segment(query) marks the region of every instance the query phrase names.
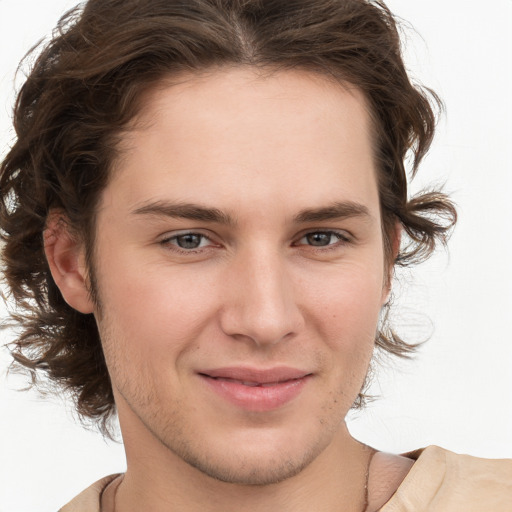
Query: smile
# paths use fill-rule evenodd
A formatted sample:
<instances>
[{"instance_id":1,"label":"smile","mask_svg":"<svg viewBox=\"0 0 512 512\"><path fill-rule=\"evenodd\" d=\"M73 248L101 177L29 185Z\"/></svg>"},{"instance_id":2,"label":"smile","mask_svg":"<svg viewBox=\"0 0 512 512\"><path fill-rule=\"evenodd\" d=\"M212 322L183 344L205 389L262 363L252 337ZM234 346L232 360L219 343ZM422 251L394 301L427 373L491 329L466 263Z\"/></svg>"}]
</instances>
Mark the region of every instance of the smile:
<instances>
[{"instance_id":1,"label":"smile","mask_svg":"<svg viewBox=\"0 0 512 512\"><path fill-rule=\"evenodd\" d=\"M207 387L223 400L239 408L253 412L262 412L274 410L284 406L297 397L313 375L299 370L281 367L268 370L256 370L244 368L227 368L198 373L201 379Z\"/></svg>"},{"instance_id":2,"label":"smile","mask_svg":"<svg viewBox=\"0 0 512 512\"><path fill-rule=\"evenodd\" d=\"M299 379L290 379L285 381L263 382L245 381L241 381L234 379L224 378L210 377L218 381L231 382L241 384L245 386L254 387L271 387L279 385L285 382L289 382L295 380Z\"/></svg>"}]
</instances>

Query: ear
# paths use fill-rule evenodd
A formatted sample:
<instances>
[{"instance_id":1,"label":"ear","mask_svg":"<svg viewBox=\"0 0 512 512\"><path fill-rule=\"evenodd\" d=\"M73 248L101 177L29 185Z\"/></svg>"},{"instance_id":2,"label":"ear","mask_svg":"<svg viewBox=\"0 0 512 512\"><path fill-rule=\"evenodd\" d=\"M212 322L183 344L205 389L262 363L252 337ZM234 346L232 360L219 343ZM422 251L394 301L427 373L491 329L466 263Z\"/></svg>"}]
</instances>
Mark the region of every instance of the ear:
<instances>
[{"instance_id":1,"label":"ear","mask_svg":"<svg viewBox=\"0 0 512 512\"><path fill-rule=\"evenodd\" d=\"M389 299L391 293L392 283L393 276L394 264L399 252L400 248L402 232L402 224L398 221L396 221L393 231L391 234L391 253L389 256L389 261L386 261L385 268L386 273L385 278L383 289L382 304L384 305Z\"/></svg>"},{"instance_id":2,"label":"ear","mask_svg":"<svg viewBox=\"0 0 512 512\"><path fill-rule=\"evenodd\" d=\"M44 247L46 256L52 276L64 299L71 307L84 314L88 314L94 312L94 305L89 292L84 250L83 246L70 231L66 216L62 211L52 211L49 215L44 233Z\"/></svg>"}]
</instances>

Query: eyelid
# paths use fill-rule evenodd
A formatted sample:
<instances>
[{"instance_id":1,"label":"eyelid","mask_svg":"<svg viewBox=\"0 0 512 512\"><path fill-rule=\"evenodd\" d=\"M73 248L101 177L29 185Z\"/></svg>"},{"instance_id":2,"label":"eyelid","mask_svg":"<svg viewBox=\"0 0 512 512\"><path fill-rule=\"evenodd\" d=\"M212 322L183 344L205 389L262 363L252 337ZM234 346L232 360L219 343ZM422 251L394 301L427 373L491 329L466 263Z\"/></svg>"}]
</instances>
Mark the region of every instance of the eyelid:
<instances>
[{"instance_id":1,"label":"eyelid","mask_svg":"<svg viewBox=\"0 0 512 512\"><path fill-rule=\"evenodd\" d=\"M159 237L158 243L161 245L169 245L173 247L173 250L184 253L191 253L207 249L211 246L215 245L215 241L214 241L212 236L203 232L199 229L184 229L180 230L168 232ZM189 235L196 235L210 242L207 246L201 246L195 249L185 249L180 247L176 244L170 243L173 241L182 236L186 236Z\"/></svg>"},{"instance_id":2,"label":"eyelid","mask_svg":"<svg viewBox=\"0 0 512 512\"><path fill-rule=\"evenodd\" d=\"M347 244L352 243L354 238L352 234L343 229L316 228L305 230L299 233L292 244L293 246L306 247L318 251L332 249ZM181 230L171 231L160 236L158 242L161 245L167 245L172 246L172 250L183 253L192 253L200 251L207 250L211 247L219 244L215 241L214 236L205 233L200 229L185 229ZM201 246L194 249L188 249L182 248L176 243L171 243L178 238L187 235L196 235L209 242L206 246ZM336 242L323 246L317 246L305 243L300 243L301 240L307 236L316 233L328 234L337 238Z\"/></svg>"},{"instance_id":3,"label":"eyelid","mask_svg":"<svg viewBox=\"0 0 512 512\"><path fill-rule=\"evenodd\" d=\"M181 229L172 229L164 232L158 237L161 239L167 239L185 235L190 234L200 235L210 239L214 236L211 231L206 229L200 228L185 228Z\"/></svg>"},{"instance_id":4,"label":"eyelid","mask_svg":"<svg viewBox=\"0 0 512 512\"><path fill-rule=\"evenodd\" d=\"M338 229L320 228L315 229L310 229L306 230L298 235L293 245L306 245L308 244L299 244L298 242L305 237L312 234L319 233L328 234L336 236L341 244L350 243L352 242L354 237L348 232L346 230ZM314 246L310 245L308 246L316 249L331 248L336 246L339 244L331 244L324 246Z\"/></svg>"}]
</instances>

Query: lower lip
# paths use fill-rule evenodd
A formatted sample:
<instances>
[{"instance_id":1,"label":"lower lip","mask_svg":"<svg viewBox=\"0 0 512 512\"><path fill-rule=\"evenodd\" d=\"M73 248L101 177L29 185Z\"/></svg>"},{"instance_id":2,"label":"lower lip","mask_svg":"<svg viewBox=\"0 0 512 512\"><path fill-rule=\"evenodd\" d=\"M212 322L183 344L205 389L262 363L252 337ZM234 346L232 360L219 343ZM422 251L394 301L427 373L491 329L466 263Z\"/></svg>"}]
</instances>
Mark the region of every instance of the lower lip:
<instances>
[{"instance_id":1,"label":"lower lip","mask_svg":"<svg viewBox=\"0 0 512 512\"><path fill-rule=\"evenodd\" d=\"M274 410L279 408L290 402L300 394L310 377L309 375L301 378L282 382L267 387L259 386L248 386L236 381L230 381L220 380L203 375L201 375L203 382L224 399L238 407L253 412L262 412Z\"/></svg>"}]
</instances>

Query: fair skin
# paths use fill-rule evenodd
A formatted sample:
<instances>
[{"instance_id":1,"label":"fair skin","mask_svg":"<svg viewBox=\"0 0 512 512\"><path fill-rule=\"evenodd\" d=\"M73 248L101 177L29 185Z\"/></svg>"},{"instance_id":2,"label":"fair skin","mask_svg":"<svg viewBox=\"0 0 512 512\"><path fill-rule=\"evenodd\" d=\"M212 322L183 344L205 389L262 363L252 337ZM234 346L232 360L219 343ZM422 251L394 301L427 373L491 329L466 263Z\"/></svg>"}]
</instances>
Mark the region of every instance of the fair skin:
<instances>
[{"instance_id":1,"label":"fair skin","mask_svg":"<svg viewBox=\"0 0 512 512\"><path fill-rule=\"evenodd\" d=\"M388 295L390 266L385 262L379 202L368 115L362 94L306 72L288 71L263 76L250 69L236 68L183 77L178 84L160 86L146 95L140 117L122 137L121 155L99 204L94 266L101 308L89 298L83 248L58 222L51 223L46 238L46 251L54 278L68 303L83 313L95 313L111 378L127 455L127 473L116 491L116 512L178 510L182 512L245 511L362 511L365 476L373 451L352 438L343 421L363 384L372 354L379 312ZM371 464L370 510L376 510L389 498L409 469L411 463L389 457Z\"/></svg>"}]
</instances>

